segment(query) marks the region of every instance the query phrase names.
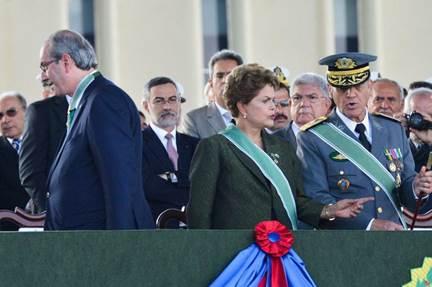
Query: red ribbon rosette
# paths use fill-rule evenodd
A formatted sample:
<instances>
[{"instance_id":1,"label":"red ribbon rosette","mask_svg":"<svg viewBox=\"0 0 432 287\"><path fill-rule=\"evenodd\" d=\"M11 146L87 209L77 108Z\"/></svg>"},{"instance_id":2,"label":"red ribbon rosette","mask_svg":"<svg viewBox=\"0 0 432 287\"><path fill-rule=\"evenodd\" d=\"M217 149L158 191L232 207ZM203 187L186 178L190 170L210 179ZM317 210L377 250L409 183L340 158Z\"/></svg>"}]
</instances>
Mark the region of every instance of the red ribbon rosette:
<instances>
[{"instance_id":1,"label":"red ribbon rosette","mask_svg":"<svg viewBox=\"0 0 432 287\"><path fill-rule=\"evenodd\" d=\"M259 223L255 226L255 241L262 251L273 257L280 257L288 253L294 241L293 235L289 229L278 221L263 221Z\"/></svg>"}]
</instances>

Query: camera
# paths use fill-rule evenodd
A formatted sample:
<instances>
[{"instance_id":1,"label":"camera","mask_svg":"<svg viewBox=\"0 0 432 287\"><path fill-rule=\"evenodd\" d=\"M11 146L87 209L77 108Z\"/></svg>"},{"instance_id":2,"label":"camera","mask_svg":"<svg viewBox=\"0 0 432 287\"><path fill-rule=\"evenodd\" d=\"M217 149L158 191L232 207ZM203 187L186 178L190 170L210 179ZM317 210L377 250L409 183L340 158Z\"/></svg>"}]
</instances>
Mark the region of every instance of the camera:
<instances>
[{"instance_id":1,"label":"camera","mask_svg":"<svg viewBox=\"0 0 432 287\"><path fill-rule=\"evenodd\" d=\"M414 129L419 130L423 130L432 129L432 122L424 119L424 117L419 113L415 111L414 111L410 114L406 114L405 117L407 120L407 126Z\"/></svg>"}]
</instances>

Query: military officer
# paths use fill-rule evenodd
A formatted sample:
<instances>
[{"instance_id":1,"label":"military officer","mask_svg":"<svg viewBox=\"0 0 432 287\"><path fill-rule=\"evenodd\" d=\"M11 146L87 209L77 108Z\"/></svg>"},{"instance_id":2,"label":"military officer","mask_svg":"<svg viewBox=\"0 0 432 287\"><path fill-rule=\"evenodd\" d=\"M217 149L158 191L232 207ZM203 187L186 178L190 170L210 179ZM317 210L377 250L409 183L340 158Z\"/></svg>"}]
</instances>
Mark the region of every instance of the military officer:
<instances>
[{"instance_id":1,"label":"military officer","mask_svg":"<svg viewBox=\"0 0 432 287\"><path fill-rule=\"evenodd\" d=\"M367 104L371 91L370 72L369 63L376 60L376 56L359 53L341 53L322 58L319 63L328 66L327 78L331 95L337 107L327 117L323 117L303 127L298 139L297 153L304 167L304 190L307 195L326 204L331 204L341 199L373 196L375 200L365 204L363 212L355 218L330 220L326 228L337 229L400 230L406 227L400 215L400 204L409 207L415 205L416 198L426 196L432 192L432 172L422 169L417 176L414 170L414 163L404 131L399 122L386 116L367 113Z\"/></svg>"}]
</instances>

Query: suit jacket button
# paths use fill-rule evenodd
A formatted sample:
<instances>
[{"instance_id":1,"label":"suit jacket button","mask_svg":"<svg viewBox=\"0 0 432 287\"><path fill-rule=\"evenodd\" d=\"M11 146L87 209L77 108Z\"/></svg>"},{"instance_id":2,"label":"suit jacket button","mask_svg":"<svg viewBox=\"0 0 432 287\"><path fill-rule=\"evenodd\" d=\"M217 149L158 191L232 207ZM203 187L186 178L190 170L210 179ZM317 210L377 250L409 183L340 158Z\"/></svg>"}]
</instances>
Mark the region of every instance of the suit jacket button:
<instances>
[{"instance_id":1,"label":"suit jacket button","mask_svg":"<svg viewBox=\"0 0 432 287\"><path fill-rule=\"evenodd\" d=\"M48 191L46 194L46 198L49 198L50 197L50 193Z\"/></svg>"},{"instance_id":2,"label":"suit jacket button","mask_svg":"<svg viewBox=\"0 0 432 287\"><path fill-rule=\"evenodd\" d=\"M375 186L375 191L378 192L381 190L379 186Z\"/></svg>"},{"instance_id":3,"label":"suit jacket button","mask_svg":"<svg viewBox=\"0 0 432 287\"><path fill-rule=\"evenodd\" d=\"M382 207L378 207L377 210L377 212L381 214L383 211Z\"/></svg>"}]
</instances>

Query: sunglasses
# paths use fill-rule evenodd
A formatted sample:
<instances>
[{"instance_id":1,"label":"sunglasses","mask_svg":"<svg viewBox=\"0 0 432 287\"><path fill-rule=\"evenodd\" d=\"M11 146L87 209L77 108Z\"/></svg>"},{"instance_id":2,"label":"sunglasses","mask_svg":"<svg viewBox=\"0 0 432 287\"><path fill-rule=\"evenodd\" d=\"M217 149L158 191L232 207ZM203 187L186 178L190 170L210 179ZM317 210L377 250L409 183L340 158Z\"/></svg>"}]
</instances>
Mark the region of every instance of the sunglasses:
<instances>
[{"instance_id":1,"label":"sunglasses","mask_svg":"<svg viewBox=\"0 0 432 287\"><path fill-rule=\"evenodd\" d=\"M8 110L5 113L1 112L0 113L0 120L2 119L4 115L7 115L9 117L15 117L17 113L17 110L14 108L12 108Z\"/></svg>"}]
</instances>

